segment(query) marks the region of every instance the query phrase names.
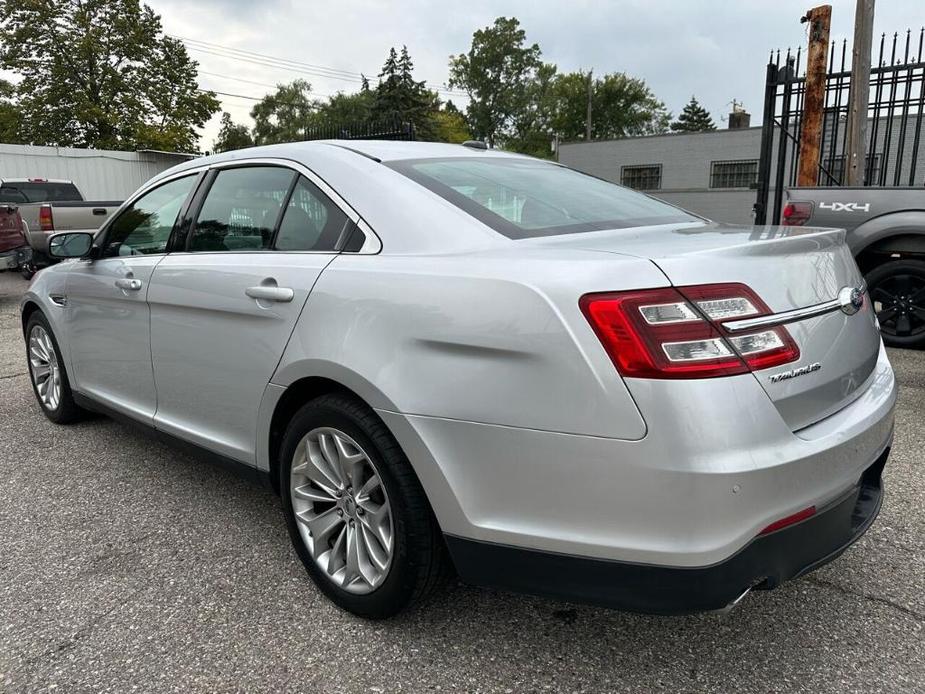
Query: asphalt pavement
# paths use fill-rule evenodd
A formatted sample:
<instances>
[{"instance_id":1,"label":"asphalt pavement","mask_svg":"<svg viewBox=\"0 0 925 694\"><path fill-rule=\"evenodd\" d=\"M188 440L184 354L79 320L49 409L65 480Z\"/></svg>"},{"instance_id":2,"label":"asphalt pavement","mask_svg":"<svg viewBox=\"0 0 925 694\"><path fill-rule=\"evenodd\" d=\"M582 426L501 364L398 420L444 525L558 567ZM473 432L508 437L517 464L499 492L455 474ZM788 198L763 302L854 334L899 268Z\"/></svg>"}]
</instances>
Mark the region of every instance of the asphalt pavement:
<instances>
[{"instance_id":1,"label":"asphalt pavement","mask_svg":"<svg viewBox=\"0 0 925 694\"><path fill-rule=\"evenodd\" d=\"M0 274L0 691L116 692L257 691L326 692L925 692L925 352L891 351L901 387L895 446L886 471L886 504L874 528L835 563L773 591L749 594L730 614L673 618L635 615L450 584L428 603L392 621L373 623L354 618L329 604L312 585L290 547L278 500L270 491L103 417L61 428L44 419L29 387L17 303L26 283L15 274Z\"/></svg>"}]
</instances>

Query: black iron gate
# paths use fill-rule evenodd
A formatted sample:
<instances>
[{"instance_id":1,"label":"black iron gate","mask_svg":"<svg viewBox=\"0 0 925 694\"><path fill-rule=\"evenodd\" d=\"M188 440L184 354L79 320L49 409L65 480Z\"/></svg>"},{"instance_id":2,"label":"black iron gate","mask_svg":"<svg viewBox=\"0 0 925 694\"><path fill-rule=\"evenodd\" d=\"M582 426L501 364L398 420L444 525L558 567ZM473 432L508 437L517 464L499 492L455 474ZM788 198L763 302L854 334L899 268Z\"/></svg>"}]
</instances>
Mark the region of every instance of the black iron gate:
<instances>
[{"instance_id":1,"label":"black iron gate","mask_svg":"<svg viewBox=\"0 0 925 694\"><path fill-rule=\"evenodd\" d=\"M397 120L367 121L326 126L305 128L302 140L338 139L359 140L392 140L411 141L415 140L415 129L413 123Z\"/></svg>"},{"instance_id":2,"label":"black iron gate","mask_svg":"<svg viewBox=\"0 0 925 694\"><path fill-rule=\"evenodd\" d=\"M894 34L890 45L885 34L881 36L878 60L872 62L867 128L867 157L864 166L864 186L921 186L925 177L925 145L922 141L925 127L925 63L923 59L924 27L914 41L911 30L906 32L904 42L899 34ZM799 145L805 89L805 74L801 65L802 49L793 54L788 50L782 59L780 51L771 54L767 71L756 202L754 208L756 224L780 223L783 188L796 185L799 157ZM825 88L825 105L817 186L841 185L846 169L847 118L852 71L845 65L850 56L846 40L838 47L835 41L831 44Z\"/></svg>"}]
</instances>

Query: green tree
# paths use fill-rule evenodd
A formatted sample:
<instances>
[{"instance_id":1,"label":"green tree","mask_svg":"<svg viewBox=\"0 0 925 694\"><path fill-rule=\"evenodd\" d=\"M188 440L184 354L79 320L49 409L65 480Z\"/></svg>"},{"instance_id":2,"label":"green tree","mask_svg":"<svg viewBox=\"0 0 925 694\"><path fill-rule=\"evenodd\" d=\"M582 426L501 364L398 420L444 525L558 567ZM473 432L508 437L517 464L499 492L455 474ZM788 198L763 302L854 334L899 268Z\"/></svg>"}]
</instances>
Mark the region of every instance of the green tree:
<instances>
[{"instance_id":1,"label":"green tree","mask_svg":"<svg viewBox=\"0 0 925 694\"><path fill-rule=\"evenodd\" d=\"M259 145L287 142L302 140L307 130L315 121L317 104L311 97L311 84L304 80L298 79L290 83L278 85L276 91L267 95L251 109L250 115L255 120L252 130L254 144Z\"/></svg>"},{"instance_id":2,"label":"green tree","mask_svg":"<svg viewBox=\"0 0 925 694\"><path fill-rule=\"evenodd\" d=\"M598 116L592 115L592 138L611 138L660 134L667 133L671 115L663 102L658 99L642 79L629 76L624 73L609 73L595 83L593 98L597 99L597 107L592 103L593 114L598 114L603 117L596 123Z\"/></svg>"},{"instance_id":3,"label":"green tree","mask_svg":"<svg viewBox=\"0 0 925 694\"><path fill-rule=\"evenodd\" d=\"M10 82L0 79L0 142L12 144L22 144L27 143L22 137L22 119L19 107L14 100L16 89Z\"/></svg>"},{"instance_id":4,"label":"green tree","mask_svg":"<svg viewBox=\"0 0 925 694\"><path fill-rule=\"evenodd\" d=\"M319 103L313 116L312 126L335 128L341 126L347 126L364 123L370 120L374 105L375 93L367 88L351 94L339 93L329 97L328 101Z\"/></svg>"},{"instance_id":5,"label":"green tree","mask_svg":"<svg viewBox=\"0 0 925 694\"><path fill-rule=\"evenodd\" d=\"M195 152L198 129L220 108L214 94L198 90L196 66L181 43L163 35L160 17L138 0L33 0L29 2L0 2L0 68L13 72L21 78L14 90L21 119L22 139L39 144L125 149L152 148Z\"/></svg>"},{"instance_id":6,"label":"green tree","mask_svg":"<svg viewBox=\"0 0 925 694\"><path fill-rule=\"evenodd\" d=\"M234 123L229 112L223 112L221 119L221 126L217 137L213 144L213 151L217 153L235 150L253 146L254 143L250 131L246 125Z\"/></svg>"},{"instance_id":7,"label":"green tree","mask_svg":"<svg viewBox=\"0 0 925 694\"><path fill-rule=\"evenodd\" d=\"M699 104L695 96L692 96L690 102L685 106L675 122L671 122L670 129L676 132L692 132L715 131L716 127L709 112Z\"/></svg>"},{"instance_id":8,"label":"green tree","mask_svg":"<svg viewBox=\"0 0 925 694\"><path fill-rule=\"evenodd\" d=\"M467 111L469 125L476 136L486 139L491 147L509 131L512 121L526 108L529 99L528 88L541 64L538 44L525 45L526 36L516 18L497 17L493 25L474 32L469 53L451 56L449 87L465 89L470 99Z\"/></svg>"},{"instance_id":9,"label":"green tree","mask_svg":"<svg viewBox=\"0 0 925 694\"><path fill-rule=\"evenodd\" d=\"M510 132L502 138L502 143L507 149L534 156L547 158L552 156L551 143L554 138L554 122L559 109L558 100L558 84L562 76L558 74L555 64L545 63L538 67L534 76L526 85L524 104L520 111L513 116Z\"/></svg>"},{"instance_id":10,"label":"green tree","mask_svg":"<svg viewBox=\"0 0 925 694\"><path fill-rule=\"evenodd\" d=\"M445 108L432 112L432 119L434 131L433 141L457 144L470 140L472 136L464 116L451 102L447 102Z\"/></svg>"},{"instance_id":11,"label":"green tree","mask_svg":"<svg viewBox=\"0 0 925 694\"><path fill-rule=\"evenodd\" d=\"M434 114L439 108L439 100L437 94L427 89L423 81L416 81L413 76L413 62L405 45L400 54L392 47L379 75L379 82L376 88L372 112L372 119L378 121L393 120L410 123L414 126L417 139L432 140L436 135L434 120Z\"/></svg>"}]
</instances>

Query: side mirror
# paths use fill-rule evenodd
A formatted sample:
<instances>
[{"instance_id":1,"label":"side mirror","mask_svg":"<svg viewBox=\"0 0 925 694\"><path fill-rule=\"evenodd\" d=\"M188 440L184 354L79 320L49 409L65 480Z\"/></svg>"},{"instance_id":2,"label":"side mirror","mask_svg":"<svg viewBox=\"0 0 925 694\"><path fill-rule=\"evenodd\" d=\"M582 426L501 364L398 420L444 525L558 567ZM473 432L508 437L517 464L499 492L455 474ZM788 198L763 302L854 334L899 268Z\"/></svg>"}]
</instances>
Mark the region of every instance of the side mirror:
<instances>
[{"instance_id":1,"label":"side mirror","mask_svg":"<svg viewBox=\"0 0 925 694\"><path fill-rule=\"evenodd\" d=\"M87 232L66 232L52 235L49 240L49 255L55 258L63 259L84 257L91 253L93 246L94 234Z\"/></svg>"}]
</instances>

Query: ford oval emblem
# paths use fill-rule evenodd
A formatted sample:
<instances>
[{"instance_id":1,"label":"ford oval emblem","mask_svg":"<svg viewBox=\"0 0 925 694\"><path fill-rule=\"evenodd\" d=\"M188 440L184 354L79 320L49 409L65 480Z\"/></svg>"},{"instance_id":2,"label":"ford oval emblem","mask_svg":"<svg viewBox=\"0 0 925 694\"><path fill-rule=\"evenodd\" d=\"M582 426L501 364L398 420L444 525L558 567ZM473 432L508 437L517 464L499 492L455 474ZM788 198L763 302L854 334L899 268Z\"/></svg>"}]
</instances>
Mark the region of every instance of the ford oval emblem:
<instances>
[{"instance_id":1,"label":"ford oval emblem","mask_svg":"<svg viewBox=\"0 0 925 694\"><path fill-rule=\"evenodd\" d=\"M855 314L863 307L864 301L864 293L862 289L855 287L845 287L840 290L838 297L841 307L841 311L847 315L851 315Z\"/></svg>"}]
</instances>

